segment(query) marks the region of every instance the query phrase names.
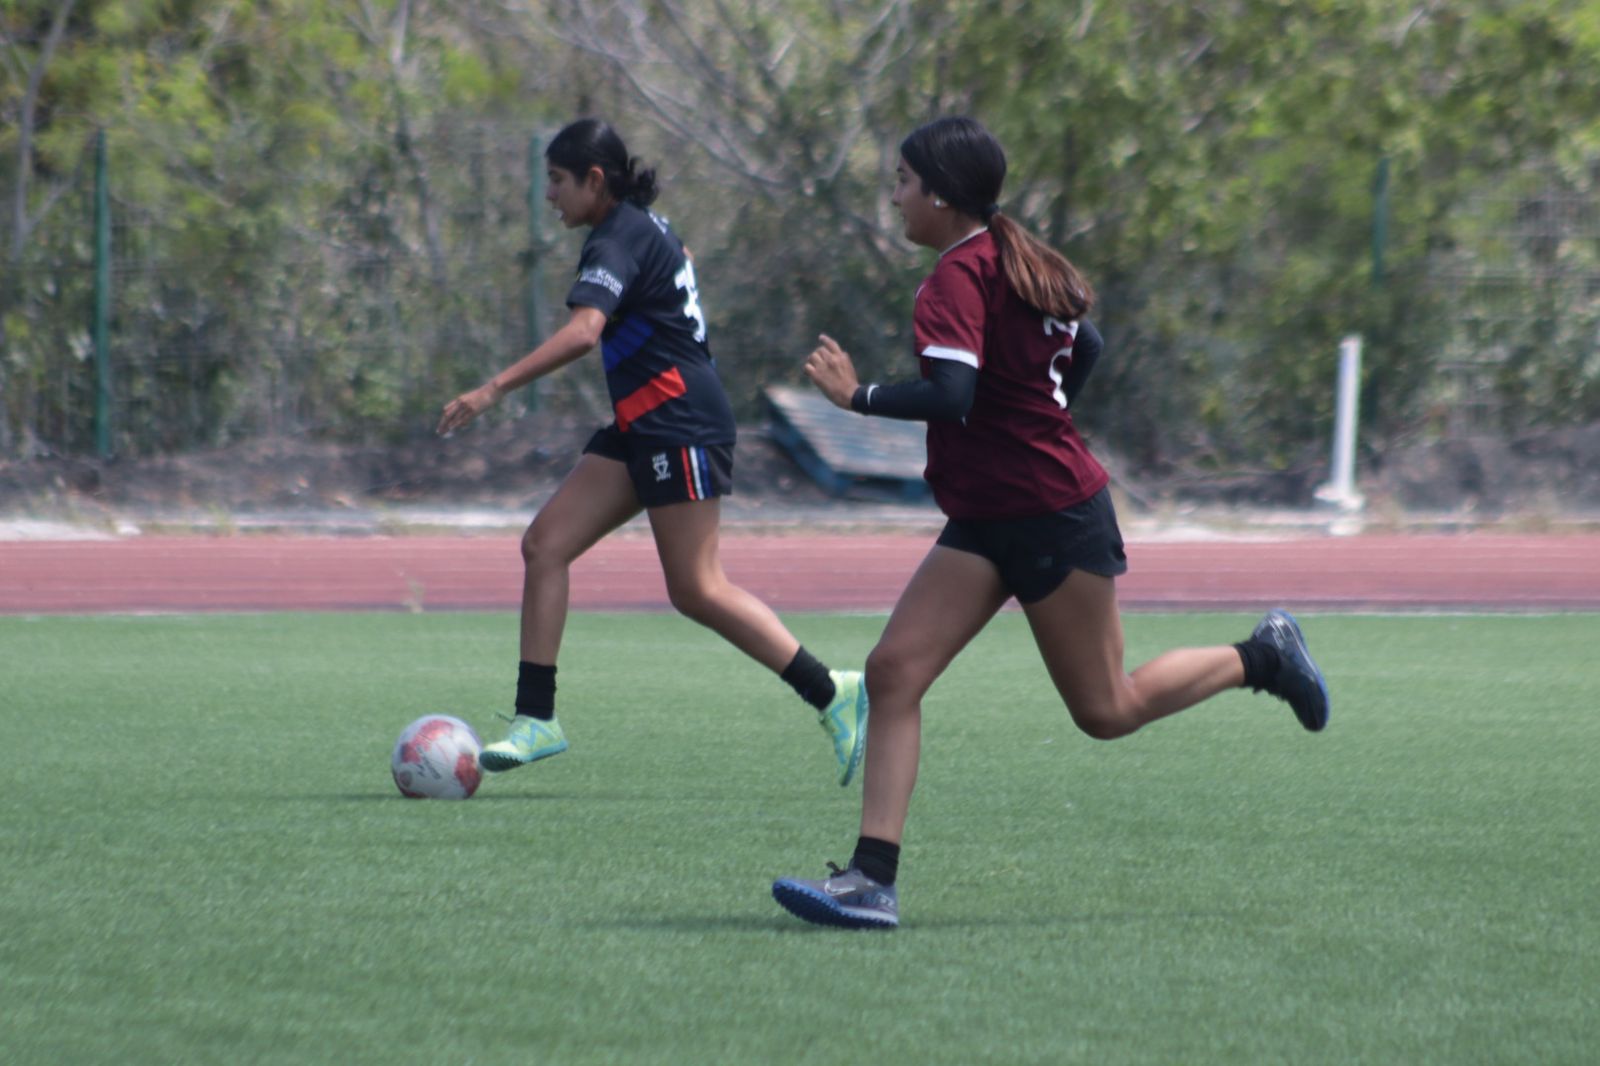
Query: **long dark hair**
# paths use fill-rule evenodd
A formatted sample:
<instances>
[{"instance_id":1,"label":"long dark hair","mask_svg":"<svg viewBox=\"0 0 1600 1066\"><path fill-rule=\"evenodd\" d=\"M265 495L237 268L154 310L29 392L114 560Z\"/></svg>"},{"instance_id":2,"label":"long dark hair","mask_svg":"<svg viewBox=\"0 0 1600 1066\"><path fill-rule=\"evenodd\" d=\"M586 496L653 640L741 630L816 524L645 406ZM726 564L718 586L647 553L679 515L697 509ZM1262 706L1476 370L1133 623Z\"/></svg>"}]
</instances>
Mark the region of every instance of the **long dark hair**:
<instances>
[{"instance_id":1,"label":"long dark hair","mask_svg":"<svg viewBox=\"0 0 1600 1066\"><path fill-rule=\"evenodd\" d=\"M655 168L641 168L641 159L630 156L621 137L611 125L601 119L587 118L575 121L565 127L554 137L544 152L547 162L582 178L592 167L599 167L604 175L607 188L615 199L646 207L654 201L658 193Z\"/></svg>"},{"instance_id":2,"label":"long dark hair","mask_svg":"<svg viewBox=\"0 0 1600 1066\"><path fill-rule=\"evenodd\" d=\"M997 139L977 120L960 116L939 118L916 129L901 142L900 155L929 191L946 201L955 210L985 222L998 246L1007 280L1024 302L1044 313L1068 320L1080 319L1094 305L1094 290L1071 262L1026 229L1000 212L998 201L1007 169L1005 154Z\"/></svg>"}]
</instances>

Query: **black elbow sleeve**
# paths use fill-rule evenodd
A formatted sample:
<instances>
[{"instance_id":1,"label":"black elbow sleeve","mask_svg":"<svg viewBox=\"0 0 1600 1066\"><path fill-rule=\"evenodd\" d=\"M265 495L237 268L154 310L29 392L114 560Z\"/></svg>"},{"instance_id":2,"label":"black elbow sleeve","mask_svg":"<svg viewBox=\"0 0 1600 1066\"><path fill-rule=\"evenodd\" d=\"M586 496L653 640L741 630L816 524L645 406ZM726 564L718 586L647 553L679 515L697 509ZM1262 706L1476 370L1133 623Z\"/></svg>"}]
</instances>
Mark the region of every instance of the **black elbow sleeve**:
<instances>
[{"instance_id":1,"label":"black elbow sleeve","mask_svg":"<svg viewBox=\"0 0 1600 1066\"><path fill-rule=\"evenodd\" d=\"M1062 383L1069 407L1074 403L1077 395L1091 374L1103 351L1103 339L1092 323L1085 319L1080 322L1073 344L1071 365Z\"/></svg>"},{"instance_id":2,"label":"black elbow sleeve","mask_svg":"<svg viewBox=\"0 0 1600 1066\"><path fill-rule=\"evenodd\" d=\"M882 386L862 386L852 400L852 409L875 416L920 421L958 421L966 416L971 407L975 393L978 371L969 365L946 359L933 360L927 377L919 380Z\"/></svg>"}]
</instances>

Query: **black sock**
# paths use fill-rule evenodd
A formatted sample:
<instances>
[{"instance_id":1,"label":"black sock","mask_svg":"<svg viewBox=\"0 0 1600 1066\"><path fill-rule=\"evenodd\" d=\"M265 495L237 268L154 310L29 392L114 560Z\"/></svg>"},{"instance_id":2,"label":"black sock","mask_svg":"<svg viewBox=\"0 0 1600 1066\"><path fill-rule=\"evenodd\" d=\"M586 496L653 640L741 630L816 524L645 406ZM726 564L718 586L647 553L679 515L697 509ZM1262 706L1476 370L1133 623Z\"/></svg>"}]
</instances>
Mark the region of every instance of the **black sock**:
<instances>
[{"instance_id":1,"label":"black sock","mask_svg":"<svg viewBox=\"0 0 1600 1066\"><path fill-rule=\"evenodd\" d=\"M872 837L860 836L850 865L881 885L892 886L896 880L900 845Z\"/></svg>"},{"instance_id":2,"label":"black sock","mask_svg":"<svg viewBox=\"0 0 1600 1066\"><path fill-rule=\"evenodd\" d=\"M792 661L781 673L780 678L787 683L808 703L819 711L824 711L835 697L835 687L825 664L815 658L802 646L797 651Z\"/></svg>"},{"instance_id":3,"label":"black sock","mask_svg":"<svg viewBox=\"0 0 1600 1066\"><path fill-rule=\"evenodd\" d=\"M553 665L542 665L522 660L519 667L515 705L517 715L527 716L546 721L552 720L554 716L555 676L557 668Z\"/></svg>"},{"instance_id":4,"label":"black sock","mask_svg":"<svg viewBox=\"0 0 1600 1066\"><path fill-rule=\"evenodd\" d=\"M1233 646L1239 654L1244 668L1244 680L1241 687L1248 687L1255 691L1270 690L1280 668L1281 661L1277 648L1268 642L1252 638Z\"/></svg>"}]
</instances>

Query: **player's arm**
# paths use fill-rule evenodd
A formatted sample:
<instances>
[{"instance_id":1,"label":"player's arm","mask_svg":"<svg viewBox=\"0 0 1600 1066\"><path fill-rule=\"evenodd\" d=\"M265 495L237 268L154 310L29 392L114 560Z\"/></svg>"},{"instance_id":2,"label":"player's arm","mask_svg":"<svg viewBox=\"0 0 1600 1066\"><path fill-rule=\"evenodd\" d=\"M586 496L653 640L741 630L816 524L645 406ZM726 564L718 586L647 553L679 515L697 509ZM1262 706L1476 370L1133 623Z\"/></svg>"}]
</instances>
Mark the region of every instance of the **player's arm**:
<instances>
[{"instance_id":1,"label":"player's arm","mask_svg":"<svg viewBox=\"0 0 1600 1066\"><path fill-rule=\"evenodd\" d=\"M946 359L931 359L929 363L929 375L924 379L883 385L875 384L858 385L851 396L850 407L860 414L918 421L960 421L971 410L978 378L978 370L964 363Z\"/></svg>"},{"instance_id":2,"label":"player's arm","mask_svg":"<svg viewBox=\"0 0 1600 1066\"><path fill-rule=\"evenodd\" d=\"M840 407L866 414L918 421L960 420L970 411L977 383L977 369L959 361L947 359L930 359L930 375L924 379L888 385L864 385L860 383L849 355L830 337L824 335L805 363L806 373L828 399Z\"/></svg>"},{"instance_id":3,"label":"player's arm","mask_svg":"<svg viewBox=\"0 0 1600 1066\"><path fill-rule=\"evenodd\" d=\"M466 425L500 400L506 394L573 361L592 349L599 341L607 320L605 313L594 307L574 306L568 321L536 348L514 364L498 373L482 386L459 396L445 406L436 432L442 435Z\"/></svg>"},{"instance_id":4,"label":"player's arm","mask_svg":"<svg viewBox=\"0 0 1600 1066\"><path fill-rule=\"evenodd\" d=\"M1062 382L1062 388L1067 398L1069 409L1075 402L1076 396L1092 372L1103 350L1103 339L1090 321L1084 319L1079 322L1073 343L1071 364Z\"/></svg>"}]
</instances>

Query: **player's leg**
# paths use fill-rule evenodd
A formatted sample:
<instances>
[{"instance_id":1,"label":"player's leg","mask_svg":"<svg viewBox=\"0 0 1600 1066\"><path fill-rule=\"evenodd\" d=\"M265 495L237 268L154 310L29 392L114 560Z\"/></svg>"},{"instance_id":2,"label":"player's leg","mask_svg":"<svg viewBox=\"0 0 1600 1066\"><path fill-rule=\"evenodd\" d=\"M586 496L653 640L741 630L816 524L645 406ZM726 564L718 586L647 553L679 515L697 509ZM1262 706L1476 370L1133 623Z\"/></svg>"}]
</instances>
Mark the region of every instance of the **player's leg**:
<instances>
[{"instance_id":1,"label":"player's leg","mask_svg":"<svg viewBox=\"0 0 1600 1066\"><path fill-rule=\"evenodd\" d=\"M879 640L867 659L866 681L873 708L873 729L866 756L861 835L898 844L901 839L920 758L921 700L958 654L986 626L1010 596L993 564L979 555L937 544L923 560L899 599Z\"/></svg>"},{"instance_id":2,"label":"player's leg","mask_svg":"<svg viewBox=\"0 0 1600 1066\"><path fill-rule=\"evenodd\" d=\"M1163 653L1129 673L1124 672L1123 632L1112 578L1076 569L1048 596L1024 608L1047 667L1076 724L1092 738L1112 739L1130 734L1148 723L1190 707L1227 689L1246 686L1269 692L1287 701L1307 730L1320 730L1328 719L1328 695L1323 676L1307 651L1299 627L1286 611L1270 611L1248 640L1234 645L1180 648Z\"/></svg>"},{"instance_id":3,"label":"player's leg","mask_svg":"<svg viewBox=\"0 0 1600 1066\"><path fill-rule=\"evenodd\" d=\"M727 578L720 559L720 499L714 498L649 508L648 514L672 606L684 616L719 633L728 642L775 673L781 673L800 648L800 643L765 603Z\"/></svg>"},{"instance_id":4,"label":"player's leg","mask_svg":"<svg viewBox=\"0 0 1600 1066\"><path fill-rule=\"evenodd\" d=\"M1129 674L1124 669L1124 641L1114 577L1126 571L1126 560L1111 494L1104 489L1091 498L1056 512L1004 524L1003 573L1021 602L1046 665L1076 724L1091 737L1110 739L1130 734L1149 722L1183 709L1246 680L1242 652L1231 646L1177 649L1159 656Z\"/></svg>"},{"instance_id":5,"label":"player's leg","mask_svg":"<svg viewBox=\"0 0 1600 1066\"><path fill-rule=\"evenodd\" d=\"M520 544L524 563L519 672L515 714L506 739L483 747L479 765L492 772L504 771L565 751L568 745L554 708L555 666L567 618L570 565L599 540L638 513L640 507L625 465L617 460L587 452L526 529Z\"/></svg>"},{"instance_id":6,"label":"player's leg","mask_svg":"<svg viewBox=\"0 0 1600 1066\"><path fill-rule=\"evenodd\" d=\"M523 661L554 664L559 653L569 603L569 573L571 565L597 542L638 514L642 510L625 463L593 452L583 454L572 471L538 513L522 536L521 551L524 567L520 648Z\"/></svg>"},{"instance_id":7,"label":"player's leg","mask_svg":"<svg viewBox=\"0 0 1600 1066\"><path fill-rule=\"evenodd\" d=\"M832 745L841 787L851 781L863 757L868 708L866 688L858 671L832 671L807 651L766 603L728 579L720 559L720 501L716 497L649 508L648 512L671 602L681 614L709 628L790 684L819 714L819 720Z\"/></svg>"},{"instance_id":8,"label":"player's leg","mask_svg":"<svg viewBox=\"0 0 1600 1066\"><path fill-rule=\"evenodd\" d=\"M931 550L902 594L879 641L867 660L867 683L872 702L872 730L867 749L861 831L849 866L823 879L782 878L773 884L774 899L796 916L820 924L857 928L890 928L898 925L897 857L920 759L921 699L939 676L1009 598L994 565L980 555L940 545Z\"/></svg>"},{"instance_id":9,"label":"player's leg","mask_svg":"<svg viewBox=\"0 0 1600 1066\"><path fill-rule=\"evenodd\" d=\"M1113 578L1073 569L1052 593L1023 607L1050 675L1077 725L1092 738L1111 739L1132 733L1147 723L1186 708L1245 681L1241 655L1231 646L1185 648L1166 652L1128 674L1124 669L1124 639Z\"/></svg>"}]
</instances>

